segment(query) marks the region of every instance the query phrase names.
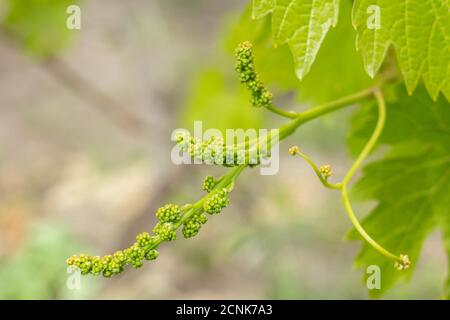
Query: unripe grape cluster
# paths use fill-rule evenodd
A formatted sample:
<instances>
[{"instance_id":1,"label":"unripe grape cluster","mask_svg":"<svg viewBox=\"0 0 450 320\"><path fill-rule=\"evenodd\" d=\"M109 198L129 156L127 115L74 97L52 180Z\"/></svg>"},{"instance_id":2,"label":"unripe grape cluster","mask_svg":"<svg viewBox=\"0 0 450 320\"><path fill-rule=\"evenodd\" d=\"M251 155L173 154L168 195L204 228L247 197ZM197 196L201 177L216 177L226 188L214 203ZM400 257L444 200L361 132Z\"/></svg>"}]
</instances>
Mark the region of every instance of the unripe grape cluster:
<instances>
[{"instance_id":1,"label":"unripe grape cluster","mask_svg":"<svg viewBox=\"0 0 450 320\"><path fill-rule=\"evenodd\" d=\"M157 210L155 215L159 221L153 229L153 236L146 232L142 232L136 236L136 242L130 247L120 251L116 251L113 255L99 256L92 256L84 254L70 257L66 261L68 265L78 268L83 275L90 274L108 277L121 273L128 264L136 268L140 268L145 260L155 260L159 254L155 249L164 241L171 241L176 239L177 230L181 223L184 211L194 210L191 205L181 208L175 204L167 204ZM228 203L228 192L227 188L213 189L217 186L218 180L211 176L207 176L202 185L202 189L209 193L205 198L201 206L196 208L192 213L192 216L187 219L183 223L182 233L185 238L191 238L198 234L203 224L207 222L207 218L205 212L211 214L218 214Z\"/></svg>"},{"instance_id":2,"label":"unripe grape cluster","mask_svg":"<svg viewBox=\"0 0 450 320\"><path fill-rule=\"evenodd\" d=\"M182 230L183 236L186 238L190 238L196 236L200 230L203 224L207 223L207 218L205 214L201 213L200 213L193 215L189 220L185 222Z\"/></svg>"},{"instance_id":3,"label":"unripe grape cluster","mask_svg":"<svg viewBox=\"0 0 450 320\"><path fill-rule=\"evenodd\" d=\"M156 224L156 225L153 229L153 233L158 236L161 240L166 241L171 241L176 239L176 230L173 223L164 223L160 222Z\"/></svg>"},{"instance_id":4,"label":"unripe grape cluster","mask_svg":"<svg viewBox=\"0 0 450 320\"><path fill-rule=\"evenodd\" d=\"M126 265L131 265L136 268L142 267L144 260L155 260L158 256L158 252L152 248L157 243L157 239L145 232L140 234L136 238L136 242L130 247L121 251L117 251L112 255L107 255L102 257L98 256L83 255L73 256L67 259L66 263L70 266L77 267L83 275L89 274L100 275L107 277L121 273Z\"/></svg>"},{"instance_id":5,"label":"unripe grape cluster","mask_svg":"<svg viewBox=\"0 0 450 320\"><path fill-rule=\"evenodd\" d=\"M98 256L82 255L69 257L66 262L69 266L73 266L79 268L82 274L92 274L97 275L101 274L106 277L121 273L127 265L131 265L135 268L140 268L143 264L144 260L153 260L157 258L159 254L155 249L162 241L170 241L176 239L176 229L174 223L179 221L182 212L179 206L174 204L168 204L158 209L155 214L159 221L153 229L154 236L146 232L141 233L136 236L136 241L132 246L121 251L117 251L112 255L107 255L102 257Z\"/></svg>"},{"instance_id":6,"label":"unripe grape cluster","mask_svg":"<svg viewBox=\"0 0 450 320\"><path fill-rule=\"evenodd\" d=\"M207 223L207 218L204 212L211 214L216 214L220 213L222 209L226 207L229 202L228 197L228 191L225 187L218 190L214 190L218 182L215 178L211 176L206 176L202 185L202 190L203 190L209 193L203 204L202 210L194 215L188 220L184 224L182 232L185 238L189 238L197 235L201 228L203 224Z\"/></svg>"},{"instance_id":7,"label":"unripe grape cluster","mask_svg":"<svg viewBox=\"0 0 450 320\"><path fill-rule=\"evenodd\" d=\"M217 182L213 176L206 176L204 180L202 186L202 190L208 192L208 193L212 191L215 186L216 186Z\"/></svg>"},{"instance_id":8,"label":"unripe grape cluster","mask_svg":"<svg viewBox=\"0 0 450 320\"><path fill-rule=\"evenodd\" d=\"M266 107L271 105L273 96L271 92L267 89L259 78L255 70L254 66L254 62L252 48L252 44L247 41L238 46L235 52L237 60L236 67L235 65L236 70L239 74L240 82L246 85L247 89L251 92L252 97L251 102L254 107Z\"/></svg>"},{"instance_id":9,"label":"unripe grape cluster","mask_svg":"<svg viewBox=\"0 0 450 320\"><path fill-rule=\"evenodd\" d=\"M217 190L213 190L210 194L206 199L203 205L204 211L210 214L217 214L221 212L221 210L227 206L229 202L228 197L228 190L225 188L224 188Z\"/></svg>"},{"instance_id":10,"label":"unripe grape cluster","mask_svg":"<svg viewBox=\"0 0 450 320\"><path fill-rule=\"evenodd\" d=\"M155 214L159 221L153 229L153 233L162 241L171 241L176 239L176 228L175 224L181 217L182 213L181 209L178 205L172 204L167 204L157 210L156 214Z\"/></svg>"},{"instance_id":11,"label":"unripe grape cluster","mask_svg":"<svg viewBox=\"0 0 450 320\"><path fill-rule=\"evenodd\" d=\"M162 222L175 222L179 220L181 213L180 207L178 205L170 204L166 204L166 205L158 209L155 214L158 219Z\"/></svg>"},{"instance_id":12,"label":"unripe grape cluster","mask_svg":"<svg viewBox=\"0 0 450 320\"><path fill-rule=\"evenodd\" d=\"M253 165L259 164L260 160L260 156L258 152L256 152L250 162L246 153L246 149L245 145L240 145L236 144L232 145L226 145L222 137L218 136L213 136L207 140L202 140L196 137L191 136L188 132L180 132L175 137L176 144L180 147L181 151L188 153L192 160L208 164L218 165L222 165L226 167L233 167L237 165L244 164L249 162Z\"/></svg>"}]
</instances>

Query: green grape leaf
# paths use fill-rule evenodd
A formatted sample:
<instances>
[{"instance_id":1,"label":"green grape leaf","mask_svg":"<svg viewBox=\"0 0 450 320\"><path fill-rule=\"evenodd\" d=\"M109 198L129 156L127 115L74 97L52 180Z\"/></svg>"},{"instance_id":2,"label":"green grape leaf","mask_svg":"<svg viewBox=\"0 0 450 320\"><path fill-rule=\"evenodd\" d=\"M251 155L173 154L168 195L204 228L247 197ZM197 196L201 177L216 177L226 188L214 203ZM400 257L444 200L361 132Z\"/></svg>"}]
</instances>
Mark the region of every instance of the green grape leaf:
<instances>
[{"instance_id":1,"label":"green grape leaf","mask_svg":"<svg viewBox=\"0 0 450 320\"><path fill-rule=\"evenodd\" d=\"M341 22L334 28L330 30L322 45L317 57L308 74L300 81L295 75L292 57L288 45L274 48L271 41L271 21L270 17L255 20L251 19L251 7L247 7L239 19L233 18L229 23L229 27L225 31L225 46L231 56L237 44L246 41L251 41L254 47L255 67L264 83L278 96L280 91L295 90L297 101L318 104L333 100L368 87L374 81L365 73L362 57L355 51L355 42L356 36L351 23L351 11L352 5L350 1L343 1L339 13Z\"/></svg>"},{"instance_id":2,"label":"green grape leaf","mask_svg":"<svg viewBox=\"0 0 450 320\"><path fill-rule=\"evenodd\" d=\"M450 8L448 0L356 0L353 9L353 22L358 34L357 47L362 53L367 73L373 77L378 71L391 44L395 47L399 64L409 93L412 93L422 77L430 95L436 100L441 90L450 101Z\"/></svg>"},{"instance_id":3,"label":"green grape leaf","mask_svg":"<svg viewBox=\"0 0 450 320\"><path fill-rule=\"evenodd\" d=\"M245 41L252 42L254 50L253 49L255 67L263 82L276 92L278 89L285 90L292 89L298 87L300 83L294 72L294 66L290 54L288 47L273 48L270 37L271 33L271 22L269 17L257 20L251 20L252 6L247 6L243 13L233 18L225 28L224 44L228 55L232 58L237 45ZM236 63L231 60L224 69L228 70ZM230 72L236 74L234 70ZM234 77L236 82L237 76Z\"/></svg>"},{"instance_id":4,"label":"green grape leaf","mask_svg":"<svg viewBox=\"0 0 450 320\"><path fill-rule=\"evenodd\" d=\"M393 263L364 243L356 261L359 266L378 265L381 270L381 289L369 291L372 296L377 297L393 286L399 279L408 279L417 265L422 245L429 234L437 228L446 233L446 251L450 256L450 248L448 243L450 214L450 131L450 121L449 104L443 97L434 103L430 98L422 87L410 98L403 89L396 91L398 100L388 104L386 126L379 143L390 146L390 151L381 159L373 162L363 168L363 176L351 191L358 199L377 200L376 206L363 221L363 225L370 235L386 248L396 254L408 254L413 264L409 270L400 272L394 269ZM370 105L359 112L358 116L354 118L350 144L357 143L362 139L367 139L376 122L377 114L375 106ZM352 239L360 239L357 233L353 229L349 236Z\"/></svg>"},{"instance_id":5,"label":"green grape leaf","mask_svg":"<svg viewBox=\"0 0 450 320\"><path fill-rule=\"evenodd\" d=\"M253 0L253 5L252 16L255 20L256 19L263 17L272 11L272 10L274 6L275 0Z\"/></svg>"},{"instance_id":6,"label":"green grape leaf","mask_svg":"<svg viewBox=\"0 0 450 320\"><path fill-rule=\"evenodd\" d=\"M367 74L364 69L362 58L355 49L355 42L356 36L351 23L351 17L352 3L349 1L342 1L340 6L339 17L339 22L337 26L330 30L321 47L316 59L309 72L300 83L298 92L301 100L316 103L324 103L358 91L369 87L373 81Z\"/></svg>"},{"instance_id":7,"label":"green grape leaf","mask_svg":"<svg viewBox=\"0 0 450 320\"><path fill-rule=\"evenodd\" d=\"M272 12L272 31L275 47L288 43L294 58L295 67L298 78L302 79L309 71L315 59L321 45L327 33L331 27L336 25L338 19L339 5L339 0L275 0L271 1L263 0L255 0L253 3L253 16L257 18Z\"/></svg>"}]
</instances>

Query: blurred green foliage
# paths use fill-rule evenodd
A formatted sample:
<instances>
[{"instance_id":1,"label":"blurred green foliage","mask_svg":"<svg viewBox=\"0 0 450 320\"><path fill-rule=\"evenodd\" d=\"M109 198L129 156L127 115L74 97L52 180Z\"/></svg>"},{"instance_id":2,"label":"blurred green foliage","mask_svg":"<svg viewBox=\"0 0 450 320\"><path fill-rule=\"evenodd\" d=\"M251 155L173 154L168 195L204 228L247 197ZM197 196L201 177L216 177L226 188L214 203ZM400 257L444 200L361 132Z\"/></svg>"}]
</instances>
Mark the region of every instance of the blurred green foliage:
<instances>
[{"instance_id":1,"label":"blurred green foliage","mask_svg":"<svg viewBox=\"0 0 450 320\"><path fill-rule=\"evenodd\" d=\"M23 247L16 251L11 255L0 260L0 299L63 299L86 298L93 297L99 291L98 283L91 279L81 279L80 289L71 290L67 288L66 281L72 274L68 273L65 259L74 252L80 250L81 246L77 242L64 228L59 225L44 223L40 223L34 225L29 232Z\"/></svg>"},{"instance_id":2,"label":"blurred green foliage","mask_svg":"<svg viewBox=\"0 0 450 320\"><path fill-rule=\"evenodd\" d=\"M2 0L3 12L3 20L0 20L2 26L17 39L30 54L39 57L44 57L59 51L66 47L72 39L74 32L66 27L66 19L69 16L66 11L68 6L78 3L78 0Z\"/></svg>"},{"instance_id":3,"label":"blurred green foliage","mask_svg":"<svg viewBox=\"0 0 450 320\"><path fill-rule=\"evenodd\" d=\"M192 128L194 121L201 120L203 124L203 129L211 128L215 128L223 131L227 128L258 128L261 123L261 114L255 109L250 106L248 93L245 89L241 87L236 75L224 70L223 71L214 66L203 68L196 76L193 82L193 88L190 95L186 101L186 105L181 116L182 125L188 128ZM232 62L229 68L233 71Z\"/></svg>"}]
</instances>

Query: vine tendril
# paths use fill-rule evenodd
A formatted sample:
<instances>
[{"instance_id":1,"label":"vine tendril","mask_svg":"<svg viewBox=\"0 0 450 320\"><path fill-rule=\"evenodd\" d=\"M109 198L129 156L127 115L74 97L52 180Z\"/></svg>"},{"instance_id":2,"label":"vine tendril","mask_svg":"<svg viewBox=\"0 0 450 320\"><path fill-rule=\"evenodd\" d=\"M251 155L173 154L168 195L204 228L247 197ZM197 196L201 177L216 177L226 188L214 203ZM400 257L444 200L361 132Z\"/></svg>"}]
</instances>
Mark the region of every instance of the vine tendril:
<instances>
[{"instance_id":1,"label":"vine tendril","mask_svg":"<svg viewBox=\"0 0 450 320\"><path fill-rule=\"evenodd\" d=\"M404 270L409 268L411 264L408 255L402 254L398 256L390 252L374 240L366 231L362 226L356 216L352 207L348 194L347 187L350 181L363 162L374 148L382 133L386 118L386 105L383 95L379 89L373 90L373 95L376 100L378 108L378 118L376 126L368 141L359 155L344 177L341 183L331 184L328 182L328 178L331 174L331 170L328 165L318 168L311 158L301 152L297 146L291 147L288 152L292 155L297 155L301 157L312 167L322 184L327 188L340 190L346 212L353 226L365 241L376 250L383 255L395 261L394 267L398 270Z\"/></svg>"}]
</instances>

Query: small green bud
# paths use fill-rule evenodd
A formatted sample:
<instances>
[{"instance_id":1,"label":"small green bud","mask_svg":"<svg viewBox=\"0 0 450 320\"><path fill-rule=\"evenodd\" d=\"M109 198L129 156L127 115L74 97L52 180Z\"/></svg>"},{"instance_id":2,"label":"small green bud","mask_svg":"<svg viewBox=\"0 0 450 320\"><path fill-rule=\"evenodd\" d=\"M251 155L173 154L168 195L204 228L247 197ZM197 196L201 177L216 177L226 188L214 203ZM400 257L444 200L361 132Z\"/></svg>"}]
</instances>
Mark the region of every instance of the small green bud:
<instances>
[{"instance_id":1,"label":"small green bud","mask_svg":"<svg viewBox=\"0 0 450 320\"><path fill-rule=\"evenodd\" d=\"M402 271L407 269L411 266L411 262L408 255L400 254L400 256L401 262L395 262L394 266L398 271Z\"/></svg>"},{"instance_id":2,"label":"small green bud","mask_svg":"<svg viewBox=\"0 0 450 320\"><path fill-rule=\"evenodd\" d=\"M224 163L225 145L223 138L221 137L212 136L209 140L204 143L203 155L203 159L206 164L214 164L221 165Z\"/></svg>"},{"instance_id":3,"label":"small green bud","mask_svg":"<svg viewBox=\"0 0 450 320\"><path fill-rule=\"evenodd\" d=\"M153 239L151 238L150 234L146 232L142 232L136 236L136 239L138 246L143 247L145 247L150 245L153 243Z\"/></svg>"},{"instance_id":4,"label":"small green bud","mask_svg":"<svg viewBox=\"0 0 450 320\"><path fill-rule=\"evenodd\" d=\"M98 275L102 273L104 268L103 263L102 265L102 260L100 256L94 256L96 257L92 257L92 263L91 274Z\"/></svg>"},{"instance_id":5,"label":"small green bud","mask_svg":"<svg viewBox=\"0 0 450 320\"><path fill-rule=\"evenodd\" d=\"M201 224L196 222L197 221L189 220L184 225L182 231L183 236L187 239L188 238L195 237L193 236L197 235L201 227Z\"/></svg>"},{"instance_id":6,"label":"small green bud","mask_svg":"<svg viewBox=\"0 0 450 320\"><path fill-rule=\"evenodd\" d=\"M329 178L332 174L332 170L330 165L325 165L321 166L319 170L321 174L322 174L325 179Z\"/></svg>"},{"instance_id":7,"label":"small green bud","mask_svg":"<svg viewBox=\"0 0 450 320\"><path fill-rule=\"evenodd\" d=\"M203 182L202 186L202 190L208 192L208 193L212 191L212 190L215 186L217 182L214 178L213 176L206 176Z\"/></svg>"},{"instance_id":8,"label":"small green bud","mask_svg":"<svg viewBox=\"0 0 450 320\"><path fill-rule=\"evenodd\" d=\"M124 250L124 252L127 257L129 263L131 263L134 268L138 268L142 266L143 264L143 260L145 256L145 251L140 247L136 244L129 248Z\"/></svg>"},{"instance_id":9,"label":"small green bud","mask_svg":"<svg viewBox=\"0 0 450 320\"><path fill-rule=\"evenodd\" d=\"M123 270L124 265L126 264L128 259L126 255L121 251L116 251L110 260L108 264L108 269L113 275L121 273Z\"/></svg>"},{"instance_id":10,"label":"small green bud","mask_svg":"<svg viewBox=\"0 0 450 320\"><path fill-rule=\"evenodd\" d=\"M113 274L110 270L105 269L103 272L103 276L107 278L111 277Z\"/></svg>"},{"instance_id":11,"label":"small green bud","mask_svg":"<svg viewBox=\"0 0 450 320\"><path fill-rule=\"evenodd\" d=\"M78 268L83 275L89 274L91 270L93 265L91 256L86 255L82 255L70 257L67 261L67 264Z\"/></svg>"},{"instance_id":12,"label":"small green bud","mask_svg":"<svg viewBox=\"0 0 450 320\"><path fill-rule=\"evenodd\" d=\"M155 260L159 255L158 251L154 250L152 250L148 251L145 255L145 259L148 260Z\"/></svg>"},{"instance_id":13,"label":"small green bud","mask_svg":"<svg viewBox=\"0 0 450 320\"><path fill-rule=\"evenodd\" d=\"M300 150L298 146L294 146L290 147L288 151L290 155L294 156L295 155L299 154L300 152Z\"/></svg>"},{"instance_id":14,"label":"small green bud","mask_svg":"<svg viewBox=\"0 0 450 320\"><path fill-rule=\"evenodd\" d=\"M112 259L113 258L112 255L106 255L101 258L102 271L103 269L102 273L104 277L110 277L113 275L112 271L111 271L109 266L110 262Z\"/></svg>"},{"instance_id":15,"label":"small green bud","mask_svg":"<svg viewBox=\"0 0 450 320\"><path fill-rule=\"evenodd\" d=\"M180 147L182 151L188 151L189 146L191 142L192 138L190 134L186 132L180 132L176 134L175 138L176 144Z\"/></svg>"},{"instance_id":16,"label":"small green bud","mask_svg":"<svg viewBox=\"0 0 450 320\"><path fill-rule=\"evenodd\" d=\"M228 192L224 187L223 189L217 190L211 193L209 197L204 201L203 207L205 211L206 212L210 214L216 214L220 213L223 208L226 207L229 201L227 197L228 193Z\"/></svg>"},{"instance_id":17,"label":"small green bud","mask_svg":"<svg viewBox=\"0 0 450 320\"><path fill-rule=\"evenodd\" d=\"M164 241L171 241L176 239L176 232L172 223L158 223L154 228L153 230L154 234Z\"/></svg>"},{"instance_id":18,"label":"small green bud","mask_svg":"<svg viewBox=\"0 0 450 320\"><path fill-rule=\"evenodd\" d=\"M202 161L203 160L203 156L204 144L199 138L192 138L188 150L191 158L194 159Z\"/></svg>"},{"instance_id":19,"label":"small green bud","mask_svg":"<svg viewBox=\"0 0 450 320\"><path fill-rule=\"evenodd\" d=\"M196 220L202 224L205 224L206 223L208 219L206 215L202 214L197 214L195 217Z\"/></svg>"},{"instance_id":20,"label":"small green bud","mask_svg":"<svg viewBox=\"0 0 450 320\"><path fill-rule=\"evenodd\" d=\"M201 228L201 226L207 222L207 217L202 213L194 215L191 219L190 219L186 222L184 224L182 231L184 237L186 238L190 238L198 234L198 233Z\"/></svg>"},{"instance_id":21,"label":"small green bud","mask_svg":"<svg viewBox=\"0 0 450 320\"><path fill-rule=\"evenodd\" d=\"M227 146L221 136L212 136L209 140L203 141L196 137L191 137L189 134L181 133L176 136L177 143L183 151L188 153L191 159L203 162L207 164L222 165L226 167L232 167L237 165L246 163L245 150L238 150L233 146ZM261 98L257 98L260 100L262 101Z\"/></svg>"},{"instance_id":22,"label":"small green bud","mask_svg":"<svg viewBox=\"0 0 450 320\"><path fill-rule=\"evenodd\" d=\"M181 214L181 211L179 206L174 204L166 204L166 205L158 209L156 213L156 217L162 222L177 222Z\"/></svg>"}]
</instances>

